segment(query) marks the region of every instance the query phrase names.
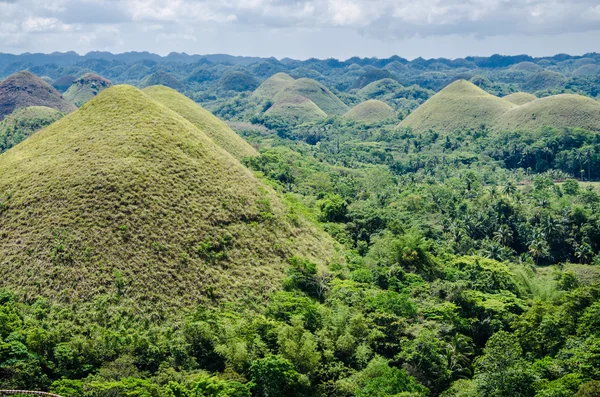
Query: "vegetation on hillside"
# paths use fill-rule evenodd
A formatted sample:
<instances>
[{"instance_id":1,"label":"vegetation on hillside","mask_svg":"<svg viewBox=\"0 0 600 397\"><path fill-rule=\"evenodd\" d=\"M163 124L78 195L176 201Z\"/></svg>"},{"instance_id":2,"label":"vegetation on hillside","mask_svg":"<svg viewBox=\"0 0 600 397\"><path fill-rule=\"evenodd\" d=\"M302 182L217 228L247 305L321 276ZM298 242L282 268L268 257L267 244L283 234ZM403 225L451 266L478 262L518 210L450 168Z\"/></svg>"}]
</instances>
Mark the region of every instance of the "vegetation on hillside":
<instances>
[{"instance_id":1,"label":"vegetation on hillside","mask_svg":"<svg viewBox=\"0 0 600 397\"><path fill-rule=\"evenodd\" d=\"M55 109L41 106L34 106L17 109L0 122L0 153L9 149L25 139L37 131L51 124L63 116L61 112Z\"/></svg>"},{"instance_id":2,"label":"vegetation on hillside","mask_svg":"<svg viewBox=\"0 0 600 397\"><path fill-rule=\"evenodd\" d=\"M69 100L70 102L79 107L96 96L103 90L112 86L112 83L108 80L100 76L93 73L88 73L75 80L69 89L64 94L65 99Z\"/></svg>"}]
</instances>

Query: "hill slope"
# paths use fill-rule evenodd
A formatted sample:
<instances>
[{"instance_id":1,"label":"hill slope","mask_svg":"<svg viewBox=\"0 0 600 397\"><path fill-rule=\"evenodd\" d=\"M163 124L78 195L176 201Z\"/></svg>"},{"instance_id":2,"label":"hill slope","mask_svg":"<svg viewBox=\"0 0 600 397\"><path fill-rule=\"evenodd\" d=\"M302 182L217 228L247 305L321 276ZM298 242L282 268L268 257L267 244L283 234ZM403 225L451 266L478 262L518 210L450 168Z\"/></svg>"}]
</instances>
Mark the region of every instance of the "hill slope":
<instances>
[{"instance_id":1,"label":"hill slope","mask_svg":"<svg viewBox=\"0 0 600 397\"><path fill-rule=\"evenodd\" d=\"M77 79L76 79L68 90L64 93L64 97L76 106L80 106L95 97L98 93L111 86L112 86L112 82L94 73L88 73Z\"/></svg>"},{"instance_id":2,"label":"hill slope","mask_svg":"<svg viewBox=\"0 0 600 397\"><path fill-rule=\"evenodd\" d=\"M538 99L535 95L529 93L521 92L515 92L517 93L510 94L501 98L508 101L514 104L519 106L532 101Z\"/></svg>"},{"instance_id":3,"label":"hill slope","mask_svg":"<svg viewBox=\"0 0 600 397\"><path fill-rule=\"evenodd\" d=\"M201 106L192 100L170 88L162 86L155 86L144 89L144 92L154 100L176 112L193 124L212 139L216 143L235 157L240 159L246 156L252 156L257 155L256 150L232 130L229 126L206 110Z\"/></svg>"},{"instance_id":4,"label":"hill slope","mask_svg":"<svg viewBox=\"0 0 600 397\"><path fill-rule=\"evenodd\" d=\"M75 106L64 99L58 91L35 75L27 71L22 71L12 75L0 83L0 120L11 113L16 109L23 107L38 106L46 106L67 113L75 110Z\"/></svg>"},{"instance_id":5,"label":"hill slope","mask_svg":"<svg viewBox=\"0 0 600 397\"><path fill-rule=\"evenodd\" d=\"M400 90L404 87L395 80L390 78L386 78L371 83L362 88L358 93L366 98L376 98L392 94Z\"/></svg>"},{"instance_id":6,"label":"hill slope","mask_svg":"<svg viewBox=\"0 0 600 397\"><path fill-rule=\"evenodd\" d=\"M292 94L299 95L309 99L323 111L328 115L342 115L350 109L334 94L327 88L320 83L314 80L306 78L299 78L290 87L286 88L286 91Z\"/></svg>"},{"instance_id":7,"label":"hill slope","mask_svg":"<svg viewBox=\"0 0 600 397\"><path fill-rule=\"evenodd\" d=\"M55 109L41 106L35 106L17 109L0 122L0 153L9 149L22 141L35 132L49 125L62 117L63 113Z\"/></svg>"},{"instance_id":8,"label":"hill slope","mask_svg":"<svg viewBox=\"0 0 600 397\"><path fill-rule=\"evenodd\" d=\"M236 91L234 92L252 91L256 89L259 84L257 80L251 75L247 73L237 71L233 72L227 73L221 77L217 83L218 89L225 91Z\"/></svg>"},{"instance_id":9,"label":"hill slope","mask_svg":"<svg viewBox=\"0 0 600 397\"><path fill-rule=\"evenodd\" d=\"M289 87L294 83L295 79L285 73L278 73L266 79L254 92L253 96L273 99L278 93Z\"/></svg>"},{"instance_id":10,"label":"hill slope","mask_svg":"<svg viewBox=\"0 0 600 397\"><path fill-rule=\"evenodd\" d=\"M268 116L279 118L290 124L300 124L315 121L326 118L327 114L308 98L291 92L286 89L275 96L273 104L265 113Z\"/></svg>"},{"instance_id":11,"label":"hill slope","mask_svg":"<svg viewBox=\"0 0 600 397\"><path fill-rule=\"evenodd\" d=\"M423 132L431 129L440 132L450 132L462 129L479 129L490 126L502 113L516 106L510 102L490 94L464 79L454 82L432 97L414 111L399 124L400 127L412 128L415 132Z\"/></svg>"},{"instance_id":12,"label":"hill slope","mask_svg":"<svg viewBox=\"0 0 600 397\"><path fill-rule=\"evenodd\" d=\"M207 296L217 300L228 300L265 294L279 286L288 257L297 254L322 263L332 256L333 244L301 219L289 217L274 191L266 187L235 159L184 118L130 86L115 86L104 91L77 111L46 128L0 156L0 230L0 288L6 287L29 298L44 296L56 301L76 302L109 292L144 310L165 311L196 304Z\"/></svg>"},{"instance_id":13,"label":"hill slope","mask_svg":"<svg viewBox=\"0 0 600 397\"><path fill-rule=\"evenodd\" d=\"M346 119L353 121L369 123L393 119L397 117L396 113L390 106L383 102L378 100L369 100L359 104L353 108L343 116Z\"/></svg>"},{"instance_id":14,"label":"hill slope","mask_svg":"<svg viewBox=\"0 0 600 397\"><path fill-rule=\"evenodd\" d=\"M158 85L162 85L180 91L184 90L185 86L180 81L170 74L164 71L158 71L146 77L141 81L141 87L148 87Z\"/></svg>"},{"instance_id":15,"label":"hill slope","mask_svg":"<svg viewBox=\"0 0 600 397\"><path fill-rule=\"evenodd\" d=\"M498 130L536 130L544 126L551 126L557 128L582 128L593 131L600 131L600 103L590 98L578 95L566 94L562 94L543 98L535 100L518 107L511 109L501 116L496 122L494 128Z\"/></svg>"}]
</instances>

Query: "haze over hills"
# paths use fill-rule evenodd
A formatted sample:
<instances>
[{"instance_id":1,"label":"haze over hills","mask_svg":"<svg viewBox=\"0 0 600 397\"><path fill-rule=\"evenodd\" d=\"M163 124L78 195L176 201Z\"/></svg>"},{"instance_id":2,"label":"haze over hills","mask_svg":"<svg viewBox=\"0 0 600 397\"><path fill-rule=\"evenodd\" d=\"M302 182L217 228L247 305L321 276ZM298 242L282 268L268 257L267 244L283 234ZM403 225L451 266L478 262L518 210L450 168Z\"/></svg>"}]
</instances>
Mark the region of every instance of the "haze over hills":
<instances>
[{"instance_id":1,"label":"haze over hills","mask_svg":"<svg viewBox=\"0 0 600 397\"><path fill-rule=\"evenodd\" d=\"M62 112L68 113L76 109L74 105L67 101L51 86L30 72L22 71L11 76L0 83L0 119L2 119L11 113L16 109L23 107L38 106L44 106L56 109Z\"/></svg>"},{"instance_id":2,"label":"haze over hills","mask_svg":"<svg viewBox=\"0 0 600 397\"><path fill-rule=\"evenodd\" d=\"M34 135L0 157L0 194L2 205L0 250L2 254L0 287L9 287L27 296L41 295L59 301L87 299L101 293L120 290L130 301L172 308L198 303L210 290L220 299L231 300L249 293L260 295L272 290L283 275L286 258L296 253L322 263L333 255L333 244L313 227L300 219L295 225L286 220L286 209L274 192L259 181L234 158L183 117L130 86L116 86L104 91L77 111ZM115 280L116 271L125 281L124 287Z\"/></svg>"}]
</instances>

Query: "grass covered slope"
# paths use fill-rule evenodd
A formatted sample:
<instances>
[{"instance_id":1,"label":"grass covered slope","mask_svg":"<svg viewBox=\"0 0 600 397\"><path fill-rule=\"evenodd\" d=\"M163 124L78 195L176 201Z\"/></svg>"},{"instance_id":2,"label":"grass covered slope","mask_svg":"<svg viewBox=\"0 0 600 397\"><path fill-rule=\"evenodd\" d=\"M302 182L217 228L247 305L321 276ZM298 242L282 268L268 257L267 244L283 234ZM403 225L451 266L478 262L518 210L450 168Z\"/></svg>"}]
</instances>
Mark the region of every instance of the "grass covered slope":
<instances>
[{"instance_id":1,"label":"grass covered slope","mask_svg":"<svg viewBox=\"0 0 600 397\"><path fill-rule=\"evenodd\" d=\"M490 94L470 82L463 80L454 82L432 97L414 111L400 123L398 127L410 128L418 132L432 130L440 132L450 132L465 129L480 129L491 126L498 117L516 105L508 101Z\"/></svg>"},{"instance_id":2,"label":"grass covered slope","mask_svg":"<svg viewBox=\"0 0 600 397\"><path fill-rule=\"evenodd\" d=\"M289 256L298 255L323 263L332 256L333 246L326 237L296 215L289 215L275 193L230 155L184 118L133 87L117 86L104 91L77 111L46 128L0 156L0 288L9 288L28 299L42 296L57 301L77 302L106 292L117 293L125 302L159 311L197 304L205 297L217 300L231 300L265 294L278 287Z\"/></svg>"},{"instance_id":3,"label":"grass covered slope","mask_svg":"<svg viewBox=\"0 0 600 397\"><path fill-rule=\"evenodd\" d=\"M182 83L176 78L170 74L164 71L158 71L154 73L145 77L141 82L141 87L149 87L151 86L162 85L182 92L185 88L184 84Z\"/></svg>"},{"instance_id":4,"label":"grass covered slope","mask_svg":"<svg viewBox=\"0 0 600 397\"><path fill-rule=\"evenodd\" d=\"M287 88L286 91L292 94L302 96L309 99L323 111L328 115L337 115L341 116L350 109L334 94L330 90L320 83L314 80L306 78L301 78L294 81L294 84Z\"/></svg>"},{"instance_id":5,"label":"grass covered slope","mask_svg":"<svg viewBox=\"0 0 600 397\"><path fill-rule=\"evenodd\" d=\"M49 125L62 117L63 113L55 109L41 106L34 106L32 107L21 108L16 110L0 122L0 153L9 149L22 141L37 131Z\"/></svg>"},{"instance_id":6,"label":"grass covered slope","mask_svg":"<svg viewBox=\"0 0 600 397\"><path fill-rule=\"evenodd\" d=\"M503 99L508 101L514 104L519 106L535 100L538 99L535 95L529 93L523 92L517 92L503 97Z\"/></svg>"},{"instance_id":7,"label":"grass covered slope","mask_svg":"<svg viewBox=\"0 0 600 397\"><path fill-rule=\"evenodd\" d=\"M495 124L495 129L511 131L520 130L536 130L545 126L550 126L556 128L581 128L593 131L600 131L600 103L588 97L577 95L565 94L546 97L535 100L518 107L509 110L500 117Z\"/></svg>"},{"instance_id":8,"label":"grass covered slope","mask_svg":"<svg viewBox=\"0 0 600 397\"><path fill-rule=\"evenodd\" d=\"M389 78L385 78L371 83L367 85L358 91L358 94L366 98L376 98L392 94L401 90L403 86L395 80Z\"/></svg>"},{"instance_id":9,"label":"grass covered slope","mask_svg":"<svg viewBox=\"0 0 600 397\"><path fill-rule=\"evenodd\" d=\"M353 108L343 116L344 118L352 121L370 123L379 122L396 118L397 114L390 106L383 102L378 100L369 100L359 104Z\"/></svg>"},{"instance_id":10,"label":"grass covered slope","mask_svg":"<svg viewBox=\"0 0 600 397\"><path fill-rule=\"evenodd\" d=\"M53 108L66 113L75 110L75 106L64 99L58 91L41 79L28 71L21 71L12 75L0 83L0 119L2 119L18 108L36 106L43 106Z\"/></svg>"},{"instance_id":11,"label":"grass covered slope","mask_svg":"<svg viewBox=\"0 0 600 397\"><path fill-rule=\"evenodd\" d=\"M94 73L88 73L77 79L76 79L68 90L64 93L64 97L78 107L95 97L98 93L111 86L112 86L112 82Z\"/></svg>"},{"instance_id":12,"label":"grass covered slope","mask_svg":"<svg viewBox=\"0 0 600 397\"><path fill-rule=\"evenodd\" d=\"M257 154L256 150L237 134L226 124L197 103L180 93L170 88L163 86L155 86L144 89L144 92L154 100L169 108L182 116L198 128L224 149L238 159L248 156L253 156Z\"/></svg>"},{"instance_id":13,"label":"grass covered slope","mask_svg":"<svg viewBox=\"0 0 600 397\"><path fill-rule=\"evenodd\" d=\"M275 96L273 104L265 113L266 116L278 118L292 125L321 120L327 117L327 114L308 98L291 92L286 89Z\"/></svg>"},{"instance_id":14,"label":"grass covered slope","mask_svg":"<svg viewBox=\"0 0 600 397\"><path fill-rule=\"evenodd\" d=\"M266 79L254 92L252 96L263 98L268 98L272 99L280 92L294 84L295 79L287 74L285 73L278 73Z\"/></svg>"}]
</instances>

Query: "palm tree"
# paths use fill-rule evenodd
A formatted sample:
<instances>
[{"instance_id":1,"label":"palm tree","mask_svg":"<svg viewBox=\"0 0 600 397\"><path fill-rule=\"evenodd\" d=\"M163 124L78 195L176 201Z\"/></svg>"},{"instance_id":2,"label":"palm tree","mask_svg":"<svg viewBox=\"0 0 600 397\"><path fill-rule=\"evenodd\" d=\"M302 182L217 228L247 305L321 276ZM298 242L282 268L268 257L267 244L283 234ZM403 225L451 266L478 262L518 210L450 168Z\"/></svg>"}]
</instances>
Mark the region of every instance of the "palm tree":
<instances>
[{"instance_id":1,"label":"palm tree","mask_svg":"<svg viewBox=\"0 0 600 397\"><path fill-rule=\"evenodd\" d=\"M502 192L505 195L509 196L515 194L517 191L517 187L515 183L511 181L510 181L503 187Z\"/></svg>"},{"instance_id":2,"label":"palm tree","mask_svg":"<svg viewBox=\"0 0 600 397\"><path fill-rule=\"evenodd\" d=\"M512 229L509 226L505 225L501 225L494 233L494 238L493 236L494 241L495 241L503 245L507 245L512 241L513 233Z\"/></svg>"},{"instance_id":3,"label":"palm tree","mask_svg":"<svg viewBox=\"0 0 600 397\"><path fill-rule=\"evenodd\" d=\"M539 259L548 256L549 252L549 248L548 244L545 239L543 233L536 233L533 239L529 242L528 247L529 252L536 260L536 267L539 263Z\"/></svg>"}]
</instances>

